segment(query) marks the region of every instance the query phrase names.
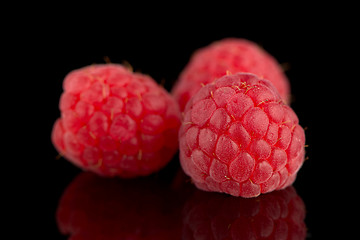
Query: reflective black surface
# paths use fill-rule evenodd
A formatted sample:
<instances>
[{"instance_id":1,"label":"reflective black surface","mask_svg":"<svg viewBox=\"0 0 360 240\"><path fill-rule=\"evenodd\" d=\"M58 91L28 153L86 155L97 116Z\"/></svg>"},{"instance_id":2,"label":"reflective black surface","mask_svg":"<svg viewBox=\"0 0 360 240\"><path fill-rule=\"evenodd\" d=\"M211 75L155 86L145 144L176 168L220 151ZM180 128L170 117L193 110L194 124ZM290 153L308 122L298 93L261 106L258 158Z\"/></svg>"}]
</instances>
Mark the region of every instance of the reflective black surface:
<instances>
[{"instance_id":1,"label":"reflective black surface","mask_svg":"<svg viewBox=\"0 0 360 240\"><path fill-rule=\"evenodd\" d=\"M72 239L185 239L268 239L305 239L307 230L304 221L306 212L304 203L293 187L291 187L255 198L248 199L233 197L223 194L203 192L195 188L181 170L177 169L172 178L165 176L163 172L148 177L131 180L111 179L102 178L90 173L80 173L65 190L60 199L56 213L56 221L60 232Z\"/></svg>"},{"instance_id":2,"label":"reflective black surface","mask_svg":"<svg viewBox=\"0 0 360 240\"><path fill-rule=\"evenodd\" d=\"M12 239L34 238L39 239L86 239L94 239L98 236L107 236L99 239L143 239L168 239L204 239L235 239L258 236L281 236L282 232L312 239L344 238L355 227L349 227L349 219L355 215L357 186L351 185L357 182L358 173L350 173L357 162L358 155L350 154L358 140L351 140L355 134L357 119L353 112L358 108L357 103L348 92L355 87L357 77L344 77L351 61L347 58L340 56L346 46L351 46L349 32L345 27L351 23L337 24L328 17L318 17L318 14L299 11L299 15L276 15L281 18L271 21L272 16L242 17L241 13L226 15L220 19L216 14L195 20L169 24L170 20L150 21L152 17L148 16L139 24L134 23L135 15L110 20L114 25L91 21L79 24L51 24L51 28L41 24L31 24L32 32L19 38L29 40L13 47L20 49L17 61L12 62L17 68L12 79L20 79L19 86L5 90L14 94L8 99L12 104L18 89L24 88L27 92L13 108L20 115L15 118L10 114L4 115L12 121L17 120L11 134L17 141L3 140L16 146L15 150L3 149L5 153L12 152L11 157L4 158L3 162L12 166L1 168L6 177L4 183L7 192L3 197L11 203L3 206L9 214L6 222L11 226ZM170 165L160 172L149 177L130 181L118 179L101 179L91 174L82 172L57 154L50 141L50 135L53 123L59 116L58 103L62 88L62 80L69 71L94 63L105 63L104 57L115 63L129 62L134 69L150 75L169 90L195 50L224 37L242 37L257 42L287 68L286 74L290 80L293 99L291 105L306 130L306 160L292 188L247 200L214 193L205 193L197 190L181 176L177 154ZM293 201L280 195L294 195ZM260 20L252 24L246 20L255 19ZM348 107L353 103L357 104L349 112ZM73 188L79 189L71 194ZM179 19L186 18L184 13Z\"/></svg>"}]
</instances>

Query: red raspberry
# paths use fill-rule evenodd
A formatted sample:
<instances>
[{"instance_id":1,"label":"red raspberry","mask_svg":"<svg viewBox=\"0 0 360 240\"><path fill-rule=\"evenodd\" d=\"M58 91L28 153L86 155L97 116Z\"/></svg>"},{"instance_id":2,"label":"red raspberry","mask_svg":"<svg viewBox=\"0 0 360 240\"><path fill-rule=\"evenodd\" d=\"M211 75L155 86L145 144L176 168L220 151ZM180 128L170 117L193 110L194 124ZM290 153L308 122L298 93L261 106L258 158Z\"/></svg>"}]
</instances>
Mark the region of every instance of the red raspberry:
<instances>
[{"instance_id":1,"label":"red raspberry","mask_svg":"<svg viewBox=\"0 0 360 240\"><path fill-rule=\"evenodd\" d=\"M180 129L179 135L180 147L180 160L185 173L190 176L198 188L208 191L224 192L235 196L254 197L260 194L287 187L295 180L296 174L304 160L304 152L305 137L303 129L298 123L298 118L291 108L283 103L277 91L270 82L248 73L236 73L238 74L224 76L212 83L205 86L189 100L184 112L184 122Z\"/></svg>"},{"instance_id":2,"label":"red raspberry","mask_svg":"<svg viewBox=\"0 0 360 240\"><path fill-rule=\"evenodd\" d=\"M293 187L289 187L283 190L274 192L250 199L229 197L219 194L209 193L198 191L189 199L184 208L183 226L184 239L229 239L299 239L306 239L306 226L304 222L305 214L305 206L302 200L297 194Z\"/></svg>"},{"instance_id":3,"label":"red raspberry","mask_svg":"<svg viewBox=\"0 0 360 240\"><path fill-rule=\"evenodd\" d=\"M155 239L160 240L177 239L181 240L181 211L183 207L183 200L179 200L177 192L172 190L170 184L160 180L158 175L143 178L131 179L116 179L102 178L92 173L86 172L79 175L66 189L59 202L56 215L58 227L61 233L69 235L69 239L97 240L144 239Z\"/></svg>"},{"instance_id":4,"label":"red raspberry","mask_svg":"<svg viewBox=\"0 0 360 240\"><path fill-rule=\"evenodd\" d=\"M61 96L60 102L61 118L55 122L52 134L52 142L60 154L79 167L106 176L112 176L131 177L147 175L160 169L168 163L178 148L177 135L180 124L180 113L174 99L150 77L139 73L132 73L121 65L113 64L104 64L85 67L71 72L67 75L63 83L64 92Z\"/></svg>"},{"instance_id":5,"label":"red raspberry","mask_svg":"<svg viewBox=\"0 0 360 240\"><path fill-rule=\"evenodd\" d=\"M272 82L279 92L285 102L289 102L290 89L289 82L277 61L269 54L252 42L244 39L236 39L230 38L215 42L208 46L198 50L193 55L190 61L181 74L175 87L173 88L172 93L179 104L182 111L183 111L187 102L202 86L207 84L224 75L228 72L234 73L241 72L247 72L255 74Z\"/></svg>"}]
</instances>

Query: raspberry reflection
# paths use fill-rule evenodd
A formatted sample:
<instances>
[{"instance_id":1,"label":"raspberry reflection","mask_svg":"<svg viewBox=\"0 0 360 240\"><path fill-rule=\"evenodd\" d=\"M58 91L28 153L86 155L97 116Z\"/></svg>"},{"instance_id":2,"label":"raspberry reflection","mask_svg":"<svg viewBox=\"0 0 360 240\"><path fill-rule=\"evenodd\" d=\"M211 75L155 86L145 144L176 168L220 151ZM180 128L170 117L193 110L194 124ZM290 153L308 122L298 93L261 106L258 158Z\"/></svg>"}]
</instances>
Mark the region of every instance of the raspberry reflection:
<instances>
[{"instance_id":1,"label":"raspberry reflection","mask_svg":"<svg viewBox=\"0 0 360 240\"><path fill-rule=\"evenodd\" d=\"M293 187L289 187L285 189L262 195L256 198L247 199L238 197L229 196L224 194L204 192L197 190L187 202L184 208L183 214L183 239L190 240L205 239L209 240L250 239L306 239L306 227L304 222L305 214L305 206L302 200L297 194Z\"/></svg>"},{"instance_id":2,"label":"raspberry reflection","mask_svg":"<svg viewBox=\"0 0 360 240\"><path fill-rule=\"evenodd\" d=\"M126 239L124 240L147 239L181 239L181 222L182 198L177 196L177 192L173 190L173 185L168 184L162 179L155 176L130 180L102 178L91 173L82 173L75 178L65 191L60 200L57 212L57 221L60 232L65 235L69 235L69 239L74 240L98 240Z\"/></svg>"},{"instance_id":3,"label":"raspberry reflection","mask_svg":"<svg viewBox=\"0 0 360 240\"><path fill-rule=\"evenodd\" d=\"M102 178L92 173L81 173L66 189L60 200L57 212L57 220L59 231L72 240L123 239L127 240L144 239L194 240L265 239L305 239L306 235L305 219L305 206L293 187L263 195L256 198L246 199L218 193L204 192L197 189L188 181L188 177L182 171L172 180L158 175L131 180Z\"/></svg>"}]
</instances>

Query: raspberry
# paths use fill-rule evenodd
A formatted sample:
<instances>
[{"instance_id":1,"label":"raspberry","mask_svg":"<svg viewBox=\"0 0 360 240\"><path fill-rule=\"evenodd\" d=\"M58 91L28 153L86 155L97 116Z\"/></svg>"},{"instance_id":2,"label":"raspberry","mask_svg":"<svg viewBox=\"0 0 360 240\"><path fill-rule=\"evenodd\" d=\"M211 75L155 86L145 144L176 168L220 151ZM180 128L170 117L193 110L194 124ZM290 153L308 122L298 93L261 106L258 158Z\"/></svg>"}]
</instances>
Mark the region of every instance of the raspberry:
<instances>
[{"instance_id":1,"label":"raspberry","mask_svg":"<svg viewBox=\"0 0 360 240\"><path fill-rule=\"evenodd\" d=\"M275 190L282 189L292 184L295 179L296 175L304 160L305 135L296 115L291 108L283 103L277 91L269 81L259 78L255 75L247 73L239 73L232 75L226 75L200 89L189 101L184 112L184 121L179 133L180 151L180 162L186 174L190 176L197 187L203 190L210 191L224 192L235 196L252 197Z\"/></svg>"},{"instance_id":2,"label":"raspberry","mask_svg":"<svg viewBox=\"0 0 360 240\"><path fill-rule=\"evenodd\" d=\"M85 67L71 72L67 75L63 83L64 92L61 96L59 106L62 116L55 122L52 133L52 141L59 153L74 164L85 170L89 170L104 176L111 176L132 177L148 175L158 170L167 164L178 149L177 135L180 124L180 113L174 99L150 77L142 74L132 72L120 65L114 64L104 64Z\"/></svg>"},{"instance_id":3,"label":"raspberry","mask_svg":"<svg viewBox=\"0 0 360 240\"><path fill-rule=\"evenodd\" d=\"M202 86L207 84L224 75L228 72L234 73L241 72L246 72L255 74L272 82L279 92L285 102L289 102L290 88L288 80L277 61L269 54L252 42L244 39L230 38L215 42L208 46L198 50L193 55L190 61L181 74L177 82L172 91L172 93L179 104L182 111L183 111L187 102Z\"/></svg>"},{"instance_id":4,"label":"raspberry","mask_svg":"<svg viewBox=\"0 0 360 240\"><path fill-rule=\"evenodd\" d=\"M66 189L60 199L56 214L57 224L60 232L65 235L69 235L69 239L80 239L95 240L104 239L108 240L123 239L157 239L161 240L176 239L181 239L181 212L183 205L183 200L178 201L178 194L170 188L170 184L162 182L158 179L158 175L134 179L103 178L88 172L83 172L73 180L73 181Z\"/></svg>"},{"instance_id":5,"label":"raspberry","mask_svg":"<svg viewBox=\"0 0 360 240\"><path fill-rule=\"evenodd\" d=\"M306 226L304 222L305 214L305 206L302 200L297 194L293 187L289 187L283 190L274 192L250 199L242 198L235 198L222 195L198 191L189 199L184 208L183 226L184 239L284 239L306 239Z\"/></svg>"}]
</instances>

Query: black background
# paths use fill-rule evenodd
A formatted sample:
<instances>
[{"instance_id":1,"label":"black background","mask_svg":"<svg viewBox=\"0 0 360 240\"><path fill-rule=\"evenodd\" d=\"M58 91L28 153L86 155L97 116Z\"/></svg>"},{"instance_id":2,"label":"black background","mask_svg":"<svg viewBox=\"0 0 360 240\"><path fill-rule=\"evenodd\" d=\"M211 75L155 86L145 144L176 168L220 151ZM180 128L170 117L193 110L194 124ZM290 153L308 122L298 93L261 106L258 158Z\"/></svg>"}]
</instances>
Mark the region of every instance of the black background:
<instances>
[{"instance_id":1,"label":"black background","mask_svg":"<svg viewBox=\"0 0 360 240\"><path fill-rule=\"evenodd\" d=\"M143 15L142 11L124 15L125 8L120 14L110 16L102 21L95 17L74 22L64 14L46 26L47 18L24 23L25 27L15 30L17 34L9 48L15 58L10 64L16 68L10 72L22 81L16 83L15 90L21 88L25 93L20 95L21 104L15 104L11 110L16 111L16 134L11 134L15 142L14 156L6 158L12 163L9 171L5 168L6 183L9 194L5 197L15 206L9 205L10 217L8 222L18 230L12 232L15 238L23 235L36 237L38 239L66 239L58 233L54 214L60 197L65 188L80 171L64 159L57 159L57 153L49 140L53 123L60 115L58 103L62 90L62 80L71 70L95 63L104 63L106 58L115 63L129 62L134 70L148 74L160 83L165 81L165 87L169 91L194 50L226 37L237 37L249 39L259 44L281 63L285 63L289 68L286 73L290 81L293 98L292 107L298 115L301 125L306 128L306 155L308 159L300 170L294 186L306 205L307 212L306 221L309 238L319 239L339 233L344 234L351 229L342 224L348 221L348 207L353 208L355 188L350 186L353 176L347 172L350 164L357 156L347 155L351 141L351 131L345 129L350 124L355 124L353 118L346 109L352 101L347 91L355 86L356 80L344 76L352 61L342 55L346 47L351 47L352 32L350 26L352 20L339 22L331 14L319 16L317 10L307 12L280 14L275 16L256 13L247 17L238 12L226 14L210 13L199 16L195 13L191 19L185 11L170 18L169 14L156 13Z\"/></svg>"}]
</instances>

